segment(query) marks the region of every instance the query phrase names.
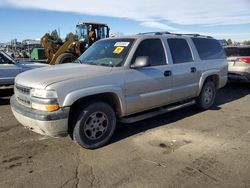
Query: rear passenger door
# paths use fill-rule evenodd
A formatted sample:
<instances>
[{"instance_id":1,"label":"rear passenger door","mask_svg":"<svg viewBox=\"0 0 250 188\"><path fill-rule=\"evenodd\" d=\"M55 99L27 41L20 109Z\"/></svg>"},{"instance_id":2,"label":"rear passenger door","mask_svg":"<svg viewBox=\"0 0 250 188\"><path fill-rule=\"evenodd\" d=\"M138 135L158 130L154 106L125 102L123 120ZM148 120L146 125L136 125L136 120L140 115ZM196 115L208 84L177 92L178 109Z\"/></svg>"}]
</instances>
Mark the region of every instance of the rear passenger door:
<instances>
[{"instance_id":1,"label":"rear passenger door","mask_svg":"<svg viewBox=\"0 0 250 188\"><path fill-rule=\"evenodd\" d=\"M125 91L125 95L127 107L127 114L138 112L156 107L158 107L171 102L171 88L172 84L171 69L167 64L166 55L163 45L162 40L158 38L153 39L145 39L141 41L136 50L132 59L131 64L132 65L137 57L147 56L150 60L150 65L147 67L137 68L135 69L131 68L127 70L125 77L126 86Z\"/></svg>"},{"instance_id":2,"label":"rear passenger door","mask_svg":"<svg viewBox=\"0 0 250 188\"><path fill-rule=\"evenodd\" d=\"M175 101L183 100L189 98L196 96L197 92L198 92L199 84L200 73L198 63L194 61L194 56L191 50L190 45L186 39L182 38L168 38L167 41L169 49L172 59L172 73L173 79L172 96L172 100Z\"/></svg>"}]
</instances>

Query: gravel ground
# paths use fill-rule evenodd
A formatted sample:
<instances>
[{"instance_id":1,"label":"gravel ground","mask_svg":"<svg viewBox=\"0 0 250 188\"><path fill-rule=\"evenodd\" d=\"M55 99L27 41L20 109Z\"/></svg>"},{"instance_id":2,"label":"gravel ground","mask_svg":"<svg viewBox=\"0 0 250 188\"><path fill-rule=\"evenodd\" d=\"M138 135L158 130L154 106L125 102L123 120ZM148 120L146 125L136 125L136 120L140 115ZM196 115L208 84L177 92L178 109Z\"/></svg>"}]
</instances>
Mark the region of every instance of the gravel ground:
<instances>
[{"instance_id":1,"label":"gravel ground","mask_svg":"<svg viewBox=\"0 0 250 188\"><path fill-rule=\"evenodd\" d=\"M132 124L119 125L114 137L109 145L96 150L90 150L82 149L69 138L48 138L24 129L15 119L10 111L9 99L13 91L9 89L0 89L0 188L11 187L25 188L44 187L48 188L65 187L109 187L164 187L227 187L250 187L250 85L244 84L231 84L218 91L215 105L211 110L203 111L198 110L193 106L140 122Z\"/></svg>"}]
</instances>

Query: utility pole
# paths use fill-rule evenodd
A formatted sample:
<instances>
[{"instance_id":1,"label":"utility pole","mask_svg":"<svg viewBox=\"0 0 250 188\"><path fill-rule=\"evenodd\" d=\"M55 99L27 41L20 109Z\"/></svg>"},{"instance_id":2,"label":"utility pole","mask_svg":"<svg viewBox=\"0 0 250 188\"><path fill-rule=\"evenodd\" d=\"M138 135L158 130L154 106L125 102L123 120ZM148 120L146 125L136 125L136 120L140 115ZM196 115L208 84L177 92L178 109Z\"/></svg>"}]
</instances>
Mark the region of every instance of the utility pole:
<instances>
[{"instance_id":1,"label":"utility pole","mask_svg":"<svg viewBox=\"0 0 250 188\"><path fill-rule=\"evenodd\" d=\"M60 31L60 27L58 27L58 34L61 39Z\"/></svg>"}]
</instances>

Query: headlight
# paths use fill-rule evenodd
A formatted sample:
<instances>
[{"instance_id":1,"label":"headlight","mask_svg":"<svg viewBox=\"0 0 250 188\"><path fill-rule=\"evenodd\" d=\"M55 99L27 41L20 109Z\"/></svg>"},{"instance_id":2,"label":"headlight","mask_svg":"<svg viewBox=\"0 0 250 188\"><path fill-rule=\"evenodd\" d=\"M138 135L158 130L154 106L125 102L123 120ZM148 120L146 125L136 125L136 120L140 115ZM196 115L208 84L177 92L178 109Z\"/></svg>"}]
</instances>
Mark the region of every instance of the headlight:
<instances>
[{"instance_id":1,"label":"headlight","mask_svg":"<svg viewBox=\"0 0 250 188\"><path fill-rule=\"evenodd\" d=\"M56 91L54 91L50 90L50 91L38 89L32 89L30 93L31 97L31 106L32 108L37 110L49 112L58 110L60 108L57 99L57 95Z\"/></svg>"},{"instance_id":2,"label":"headlight","mask_svg":"<svg viewBox=\"0 0 250 188\"><path fill-rule=\"evenodd\" d=\"M31 93L31 97L35 97L39 98L50 99L57 98L57 93L54 91L50 90L50 91L38 89L32 89L30 93Z\"/></svg>"},{"instance_id":3,"label":"headlight","mask_svg":"<svg viewBox=\"0 0 250 188\"><path fill-rule=\"evenodd\" d=\"M59 109L59 105L57 104L41 104L33 102L32 103L32 108L38 110L42 111L49 112L55 111Z\"/></svg>"}]
</instances>

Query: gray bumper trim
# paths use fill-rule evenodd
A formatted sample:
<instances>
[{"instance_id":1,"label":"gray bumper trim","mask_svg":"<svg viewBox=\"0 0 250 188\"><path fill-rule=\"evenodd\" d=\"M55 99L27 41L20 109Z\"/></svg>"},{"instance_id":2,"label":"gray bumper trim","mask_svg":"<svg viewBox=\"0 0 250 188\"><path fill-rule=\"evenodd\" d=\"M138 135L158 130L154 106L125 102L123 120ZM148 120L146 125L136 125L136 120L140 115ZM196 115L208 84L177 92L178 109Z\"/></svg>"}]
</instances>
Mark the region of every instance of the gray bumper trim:
<instances>
[{"instance_id":1,"label":"gray bumper trim","mask_svg":"<svg viewBox=\"0 0 250 188\"><path fill-rule=\"evenodd\" d=\"M250 73L246 72L234 72L230 71L229 73L228 71L228 76L229 80L236 80L250 82Z\"/></svg>"},{"instance_id":2,"label":"gray bumper trim","mask_svg":"<svg viewBox=\"0 0 250 188\"><path fill-rule=\"evenodd\" d=\"M16 100L15 96L12 96L10 100L11 108L17 112L18 113L22 115L30 118L35 120L44 121L48 121L64 119L68 119L70 108L71 107L65 107L53 112L44 112L40 111L25 107L25 106L19 104Z\"/></svg>"}]
</instances>

